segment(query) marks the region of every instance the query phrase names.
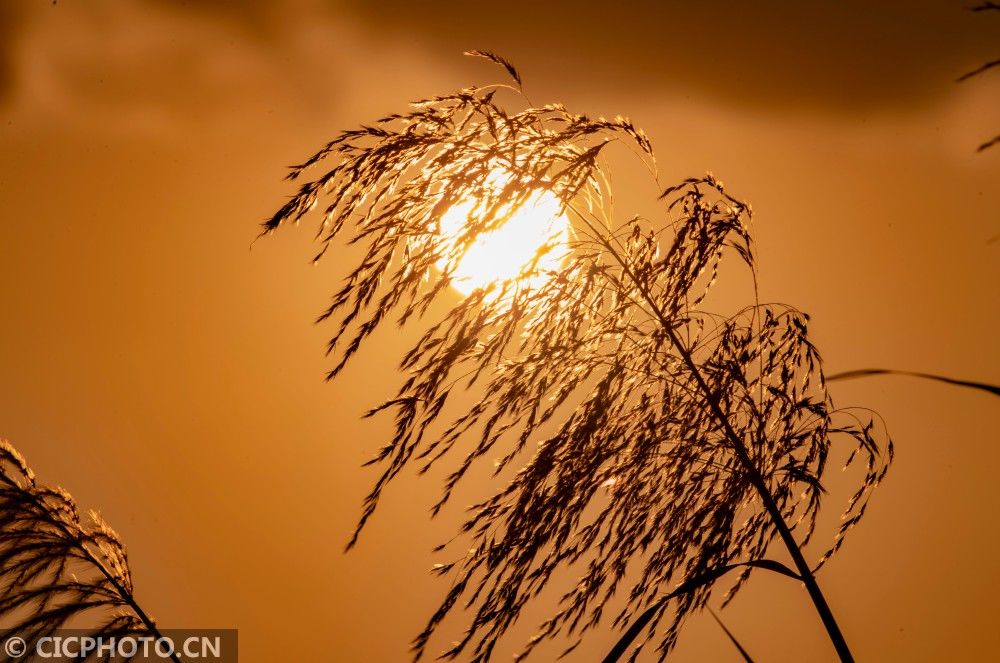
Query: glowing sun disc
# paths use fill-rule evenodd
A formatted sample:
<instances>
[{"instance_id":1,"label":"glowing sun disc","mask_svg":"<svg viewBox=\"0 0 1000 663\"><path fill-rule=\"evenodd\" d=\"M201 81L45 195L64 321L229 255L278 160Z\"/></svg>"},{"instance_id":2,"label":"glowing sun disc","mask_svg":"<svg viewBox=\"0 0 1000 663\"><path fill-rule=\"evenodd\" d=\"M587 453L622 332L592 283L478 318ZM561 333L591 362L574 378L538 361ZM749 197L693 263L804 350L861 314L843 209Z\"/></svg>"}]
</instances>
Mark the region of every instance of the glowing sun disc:
<instances>
[{"instance_id":1,"label":"glowing sun disc","mask_svg":"<svg viewBox=\"0 0 1000 663\"><path fill-rule=\"evenodd\" d=\"M518 280L522 286L535 287L541 285L546 277L545 273L560 268L567 253L570 222L560 211L560 200L550 192L540 191L529 197L525 204L514 211L503 224L491 232L480 235L459 260L452 274L452 285L463 295L496 282ZM453 206L441 216L440 231L446 240L460 237L476 207L475 201L464 201ZM441 259L437 266L444 271L447 262Z\"/></svg>"}]
</instances>

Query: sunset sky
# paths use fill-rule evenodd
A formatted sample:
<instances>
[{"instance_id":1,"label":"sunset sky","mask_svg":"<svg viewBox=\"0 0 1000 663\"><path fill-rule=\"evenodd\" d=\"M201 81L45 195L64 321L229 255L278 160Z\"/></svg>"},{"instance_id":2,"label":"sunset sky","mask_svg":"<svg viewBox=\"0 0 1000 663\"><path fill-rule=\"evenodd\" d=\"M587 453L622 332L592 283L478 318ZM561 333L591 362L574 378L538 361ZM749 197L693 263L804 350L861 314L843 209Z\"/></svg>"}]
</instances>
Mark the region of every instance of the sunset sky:
<instances>
[{"instance_id":1,"label":"sunset sky","mask_svg":"<svg viewBox=\"0 0 1000 663\"><path fill-rule=\"evenodd\" d=\"M807 312L828 373L874 366L919 371L996 384L1000 381L997 335L1000 269L1000 146L978 154L975 147L1000 132L1000 71L956 85L957 76L1000 54L1000 12L971 13L966 2L803 3L677 2L366 2L191 0L19 0L0 3L0 434L21 450L42 480L62 485L86 508L97 508L127 542L139 600L165 627L238 628L242 661L406 661L410 643L449 586L427 572L438 559L430 549L452 535L463 505L428 520L441 482L408 474L395 483L355 551L342 553L375 472L360 467L389 435L390 419L360 420L363 413L399 387L396 363L413 338L381 333L339 380L326 383L328 326L312 324L345 272L340 253L312 266L314 225L305 222L252 245L262 222L292 193L284 173L341 130L405 108L408 101L501 77L490 63L461 56L468 49L494 50L518 65L532 103L560 101L577 113L629 116L651 136L663 184L712 171L736 195L752 202L762 301L785 301ZM987 660L995 650L1000 442L997 397L899 376L834 383L836 404L869 406L884 416L896 445L896 461L861 525L818 577L859 661ZM801 586L760 574L720 616L759 661L830 661L835 655ZM741 660L708 614L691 618L670 661ZM650 214L657 191L648 181L616 179L617 206ZM600 661L617 633L599 628L569 660ZM495 660L508 659L552 606L536 605ZM847 497L834 467L824 512L832 528ZM446 647L463 624L450 620L431 651ZM829 528L809 550L816 557L833 536Z\"/></svg>"}]
</instances>

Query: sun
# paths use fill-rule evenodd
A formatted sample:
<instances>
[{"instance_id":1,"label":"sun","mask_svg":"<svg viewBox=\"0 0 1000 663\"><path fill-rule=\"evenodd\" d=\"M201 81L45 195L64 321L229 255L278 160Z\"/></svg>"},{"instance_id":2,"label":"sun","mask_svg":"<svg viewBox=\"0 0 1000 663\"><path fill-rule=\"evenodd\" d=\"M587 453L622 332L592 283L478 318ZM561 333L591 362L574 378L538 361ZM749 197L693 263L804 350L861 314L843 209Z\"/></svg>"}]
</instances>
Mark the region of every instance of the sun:
<instances>
[{"instance_id":1,"label":"sun","mask_svg":"<svg viewBox=\"0 0 1000 663\"><path fill-rule=\"evenodd\" d=\"M452 273L452 284L463 296L495 283L517 280L521 286L537 287L544 283L548 273L558 269L567 255L570 232L570 224L557 197L548 191L537 191L528 197L524 204L508 214L506 220L493 231L481 234L459 260ZM441 216L440 231L448 249L466 227L477 206L476 200L466 200L454 205ZM438 261L438 268L444 270L447 261L442 259Z\"/></svg>"}]
</instances>

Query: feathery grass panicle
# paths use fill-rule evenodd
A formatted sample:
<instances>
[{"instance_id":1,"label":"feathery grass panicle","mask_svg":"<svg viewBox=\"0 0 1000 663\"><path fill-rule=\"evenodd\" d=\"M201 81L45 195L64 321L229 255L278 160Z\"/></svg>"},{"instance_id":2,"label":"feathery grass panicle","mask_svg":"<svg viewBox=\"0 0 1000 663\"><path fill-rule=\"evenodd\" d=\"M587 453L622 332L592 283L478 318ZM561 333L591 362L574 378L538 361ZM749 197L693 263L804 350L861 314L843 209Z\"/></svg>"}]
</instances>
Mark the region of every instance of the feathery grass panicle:
<instances>
[{"instance_id":1,"label":"feathery grass panicle","mask_svg":"<svg viewBox=\"0 0 1000 663\"><path fill-rule=\"evenodd\" d=\"M460 529L473 547L435 570L452 577L452 587L413 645L419 659L441 621L460 605L468 609L468 629L443 657L487 662L499 641L560 568L572 566L580 577L521 655L546 638L578 637L603 621L622 628L647 610L645 634L632 658L652 639L662 659L671 649L686 615L705 606L715 582L734 569L731 597L757 567L813 581L804 559L795 572L766 557L775 536L798 550L814 533L832 443L848 443L867 469L822 563L864 513L866 500L887 470L892 448L875 424L835 410L826 389L820 357L807 334L807 316L789 306L753 304L727 317L702 308L723 256L732 255L753 270L749 205L730 195L714 177L691 178L663 192L660 219L614 219L601 155L610 143L626 143L653 169L653 148L645 134L625 118L589 118L555 104L511 110L497 101L497 85L466 89L416 102L410 110L340 135L291 173L293 180L318 167L297 194L263 225L266 234L320 206L319 257L339 236L365 249L321 319L337 321L329 349L336 357L329 377L337 376L376 328L424 316L447 289L460 257L476 238L500 226L508 213L542 191L556 196L573 223L569 257L535 288L515 279L484 285L431 321L400 362L403 382L396 395L369 413L394 412L395 435L372 460L382 471L366 499L350 548L375 510L385 486L410 464L423 471L444 462L449 470L436 513L479 459L496 458L496 471L515 470L506 485L474 506ZM459 237L441 237L441 215L465 199L478 201ZM447 415L450 395L476 385L477 402L458 416ZM609 621L604 614L614 596L625 598ZM476 51L507 69L521 83L512 66L500 57Z\"/></svg>"},{"instance_id":2,"label":"feathery grass panicle","mask_svg":"<svg viewBox=\"0 0 1000 663\"><path fill-rule=\"evenodd\" d=\"M39 484L22 456L5 440L0 439L0 615L4 616L0 638L23 637L30 652L41 637L52 636L57 629L82 624L95 624L91 635L107 637L161 637L154 623L135 601L126 550L118 536L95 511L81 517L73 498L61 488ZM113 661L112 655L95 651L80 660ZM7 653L6 661L18 660ZM173 654L170 660L180 660Z\"/></svg>"}]
</instances>

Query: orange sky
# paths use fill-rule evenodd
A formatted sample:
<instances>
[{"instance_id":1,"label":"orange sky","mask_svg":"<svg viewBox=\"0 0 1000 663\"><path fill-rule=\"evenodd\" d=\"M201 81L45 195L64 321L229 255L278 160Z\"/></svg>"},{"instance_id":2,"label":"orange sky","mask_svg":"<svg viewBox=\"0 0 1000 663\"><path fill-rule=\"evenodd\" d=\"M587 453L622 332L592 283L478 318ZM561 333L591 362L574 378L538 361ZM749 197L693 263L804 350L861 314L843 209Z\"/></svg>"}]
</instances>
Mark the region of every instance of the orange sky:
<instances>
[{"instance_id":1,"label":"orange sky","mask_svg":"<svg viewBox=\"0 0 1000 663\"><path fill-rule=\"evenodd\" d=\"M718 3L510 3L487 11L441 2L324 3L302 0L243 8L237 2L126 2L61 0L0 5L0 369L0 432L22 450L41 478L68 488L85 507L97 507L128 543L140 600L167 627L239 627L243 660L398 661L447 586L428 575L432 546L449 537L459 511L426 520L439 485L407 476L394 486L356 551L341 554L373 474L358 467L383 441L388 421L360 421L358 416L397 386L394 364L407 339L379 336L341 380L324 384L326 328L311 326L343 272L336 257L313 268L310 229L287 230L249 249L260 222L290 193L283 171L340 130L402 108L407 100L495 78L494 68L458 55L467 48L494 49L517 63L535 103L559 100L581 113L631 116L654 140L664 183L710 170L754 206L762 299L789 302L808 312L829 372L879 365L1000 383L996 334L1000 253L1000 148L976 155L974 147L1000 130L1000 75L955 85L955 76L997 55L1000 15L972 15L958 2L818 5ZM993 650L999 575L993 562L1000 453L996 397L897 377L836 384L837 404L873 406L886 418L897 445L897 462L853 537L819 578L860 661L984 660ZM832 660L833 653L802 590L785 580L761 576L722 615L755 657L764 661ZM688 623L673 661L739 660L713 621L699 616ZM591 661L603 656L614 635L600 631L570 660ZM653 188L622 178L618 196L645 206ZM525 638L544 610L538 609L516 634ZM833 522L841 505L830 498L825 509Z\"/></svg>"}]
</instances>

